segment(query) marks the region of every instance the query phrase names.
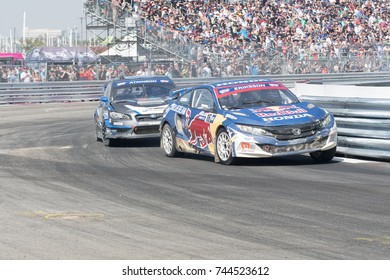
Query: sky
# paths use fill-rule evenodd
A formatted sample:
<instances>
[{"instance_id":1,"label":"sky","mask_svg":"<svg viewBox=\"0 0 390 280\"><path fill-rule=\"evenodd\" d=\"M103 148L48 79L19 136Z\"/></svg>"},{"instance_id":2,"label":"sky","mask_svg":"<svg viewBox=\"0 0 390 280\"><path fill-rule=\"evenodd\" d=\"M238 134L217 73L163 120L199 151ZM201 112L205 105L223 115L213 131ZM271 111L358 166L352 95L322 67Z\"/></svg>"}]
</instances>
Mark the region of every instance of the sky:
<instances>
[{"instance_id":1,"label":"sky","mask_svg":"<svg viewBox=\"0 0 390 280\"><path fill-rule=\"evenodd\" d=\"M16 29L16 38L21 38L23 34L23 15L26 11L26 27L33 29L55 29L66 30L75 26L80 30L81 22L80 18L85 16L82 9L82 3L86 0L0 0L1 13L0 22L0 34L6 37L10 37L10 30L13 34ZM83 25L85 25L85 19L83 19Z\"/></svg>"}]
</instances>

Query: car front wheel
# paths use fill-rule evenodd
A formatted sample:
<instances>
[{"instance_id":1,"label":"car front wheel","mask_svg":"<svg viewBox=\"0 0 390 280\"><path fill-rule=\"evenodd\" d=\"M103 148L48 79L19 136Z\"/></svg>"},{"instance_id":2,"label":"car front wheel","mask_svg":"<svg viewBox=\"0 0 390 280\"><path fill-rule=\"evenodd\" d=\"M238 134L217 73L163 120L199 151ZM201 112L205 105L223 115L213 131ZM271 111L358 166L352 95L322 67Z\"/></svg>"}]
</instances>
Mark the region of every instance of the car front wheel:
<instances>
[{"instance_id":1,"label":"car front wheel","mask_svg":"<svg viewBox=\"0 0 390 280\"><path fill-rule=\"evenodd\" d=\"M162 148L163 148L166 155L166 156L170 157L174 157L179 155L179 153L176 147L176 140L175 135L172 129L169 124L165 124L162 129L161 139L162 143Z\"/></svg>"},{"instance_id":2,"label":"car front wheel","mask_svg":"<svg viewBox=\"0 0 390 280\"><path fill-rule=\"evenodd\" d=\"M336 147L333 148L328 150L315 152L310 153L311 158L316 162L319 163L323 163L328 162L331 160L332 160L335 155L336 151Z\"/></svg>"},{"instance_id":3,"label":"car front wheel","mask_svg":"<svg viewBox=\"0 0 390 280\"><path fill-rule=\"evenodd\" d=\"M232 165L235 161L235 159L232 154L232 146L231 139L226 129L222 128L218 131L217 135L216 144L216 149L217 155L221 164L228 165Z\"/></svg>"},{"instance_id":4,"label":"car front wheel","mask_svg":"<svg viewBox=\"0 0 390 280\"><path fill-rule=\"evenodd\" d=\"M106 137L106 127L103 123L102 128L102 141L105 146L109 147L113 145L114 140Z\"/></svg>"}]
</instances>

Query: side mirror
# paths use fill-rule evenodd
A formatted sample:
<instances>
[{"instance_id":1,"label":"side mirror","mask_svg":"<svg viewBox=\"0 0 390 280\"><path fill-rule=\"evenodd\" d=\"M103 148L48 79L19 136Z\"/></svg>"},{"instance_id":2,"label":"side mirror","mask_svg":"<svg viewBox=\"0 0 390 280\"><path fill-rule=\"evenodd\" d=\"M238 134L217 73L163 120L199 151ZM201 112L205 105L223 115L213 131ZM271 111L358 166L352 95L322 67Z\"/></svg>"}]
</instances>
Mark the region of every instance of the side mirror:
<instances>
[{"instance_id":1,"label":"side mirror","mask_svg":"<svg viewBox=\"0 0 390 280\"><path fill-rule=\"evenodd\" d=\"M108 98L105 96L101 96L100 99L100 101L106 104L108 103Z\"/></svg>"},{"instance_id":2,"label":"side mirror","mask_svg":"<svg viewBox=\"0 0 390 280\"><path fill-rule=\"evenodd\" d=\"M180 92L177 92L173 93L170 97L171 100L177 100L180 96L181 95Z\"/></svg>"}]
</instances>

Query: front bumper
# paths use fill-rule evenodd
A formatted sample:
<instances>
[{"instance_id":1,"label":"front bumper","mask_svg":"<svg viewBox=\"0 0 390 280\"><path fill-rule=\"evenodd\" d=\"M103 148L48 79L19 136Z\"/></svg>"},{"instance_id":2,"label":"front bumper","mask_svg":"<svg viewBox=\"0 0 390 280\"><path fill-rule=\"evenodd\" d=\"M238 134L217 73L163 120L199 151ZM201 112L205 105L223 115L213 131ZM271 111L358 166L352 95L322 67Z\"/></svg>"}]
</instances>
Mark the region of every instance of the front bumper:
<instances>
[{"instance_id":1,"label":"front bumper","mask_svg":"<svg viewBox=\"0 0 390 280\"><path fill-rule=\"evenodd\" d=\"M335 125L330 129L325 129L312 136L308 137L285 141L279 141L271 137L266 137L256 136L248 137L248 135L235 131L232 138L233 152L233 157L258 158L263 158L289 155L310 153L312 152L329 150L337 146L337 129Z\"/></svg>"},{"instance_id":2,"label":"front bumper","mask_svg":"<svg viewBox=\"0 0 390 280\"><path fill-rule=\"evenodd\" d=\"M152 138L160 136L159 125L160 127L160 121L139 122L129 121L122 122L116 121L112 122L112 123L107 120L105 121L106 129L106 138L113 139L123 139L146 138Z\"/></svg>"}]
</instances>

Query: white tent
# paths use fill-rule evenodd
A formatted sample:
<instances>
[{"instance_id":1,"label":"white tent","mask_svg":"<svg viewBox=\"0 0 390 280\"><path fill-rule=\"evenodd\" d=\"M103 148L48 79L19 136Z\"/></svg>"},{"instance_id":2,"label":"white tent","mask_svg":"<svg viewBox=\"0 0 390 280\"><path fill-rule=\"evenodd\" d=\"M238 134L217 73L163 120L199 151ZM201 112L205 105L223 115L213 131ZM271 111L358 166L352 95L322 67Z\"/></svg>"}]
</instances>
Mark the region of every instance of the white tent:
<instances>
[{"instance_id":1,"label":"white tent","mask_svg":"<svg viewBox=\"0 0 390 280\"><path fill-rule=\"evenodd\" d=\"M113 56L132 57L136 57L137 55L137 43L135 42L122 42L124 43L119 43L109 47L108 50L104 51L105 52L98 54L101 56Z\"/></svg>"}]
</instances>

